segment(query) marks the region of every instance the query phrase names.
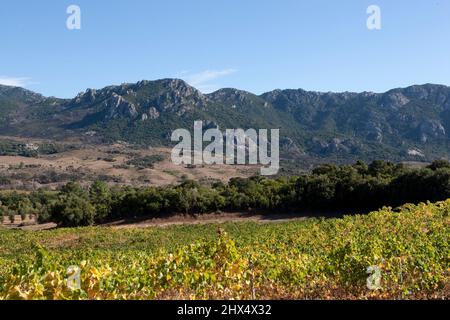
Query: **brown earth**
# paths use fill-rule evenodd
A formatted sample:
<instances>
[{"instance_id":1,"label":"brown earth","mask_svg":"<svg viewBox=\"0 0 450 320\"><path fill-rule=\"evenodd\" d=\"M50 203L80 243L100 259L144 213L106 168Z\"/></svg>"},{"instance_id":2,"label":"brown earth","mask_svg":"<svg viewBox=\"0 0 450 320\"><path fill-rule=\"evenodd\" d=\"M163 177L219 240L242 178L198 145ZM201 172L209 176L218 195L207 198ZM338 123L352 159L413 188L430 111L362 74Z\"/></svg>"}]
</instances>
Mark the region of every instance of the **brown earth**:
<instances>
[{"instance_id":1,"label":"brown earth","mask_svg":"<svg viewBox=\"0 0 450 320\"><path fill-rule=\"evenodd\" d=\"M160 227L167 227L175 225L191 225L214 224L220 224L230 222L248 222L250 221L260 223L282 223L284 222L309 219L309 217L303 214L275 214L267 215L244 213L235 212L233 213L224 213L219 213L198 215L176 215L165 218L152 218L136 220L121 220L106 224L103 226L118 228L137 228Z\"/></svg>"},{"instance_id":2,"label":"brown earth","mask_svg":"<svg viewBox=\"0 0 450 320\"><path fill-rule=\"evenodd\" d=\"M235 212L231 213L226 213L220 212L216 213L199 215L175 215L163 218L123 219L101 225L103 227L110 227L119 229L142 228L147 228L154 227L163 228L178 225L191 225L220 224L230 222L245 222L268 223L281 223L291 221L299 221L311 218L304 214L273 214L267 215ZM11 229L18 229L26 231L36 231L53 229L58 226L54 223L37 224L34 219L26 218L23 222L19 214L12 224L7 217L4 219L3 226L0 222L0 226Z\"/></svg>"},{"instance_id":3,"label":"brown earth","mask_svg":"<svg viewBox=\"0 0 450 320\"><path fill-rule=\"evenodd\" d=\"M76 177L79 182L89 183L98 179L105 180L113 184L140 186L161 186L175 184L187 179L205 182L221 181L226 182L233 177L248 177L259 173L259 166L212 165L196 166L197 167L180 166L173 164L170 158L171 148L137 148L124 144L95 146L89 145L77 145L76 149L52 155L41 155L36 158L17 156L0 156L0 175L12 181L10 185L0 185L3 189L35 189L43 186L53 189L73 179L68 180L67 176ZM155 164L153 168L138 168L132 165L127 165L127 161L151 155L163 155L165 160ZM52 176L57 176L56 182L42 182L42 177ZM38 143L43 141L27 140L28 143Z\"/></svg>"}]
</instances>

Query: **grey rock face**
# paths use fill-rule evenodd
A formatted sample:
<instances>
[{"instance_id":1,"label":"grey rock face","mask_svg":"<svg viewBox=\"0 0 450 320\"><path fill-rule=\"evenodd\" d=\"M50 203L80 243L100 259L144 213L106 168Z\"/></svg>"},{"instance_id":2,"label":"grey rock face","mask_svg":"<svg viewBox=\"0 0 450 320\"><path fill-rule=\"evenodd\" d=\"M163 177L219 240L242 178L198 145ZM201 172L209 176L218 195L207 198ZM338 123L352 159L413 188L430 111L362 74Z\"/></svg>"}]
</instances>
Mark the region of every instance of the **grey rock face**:
<instances>
[{"instance_id":1,"label":"grey rock face","mask_svg":"<svg viewBox=\"0 0 450 320\"><path fill-rule=\"evenodd\" d=\"M160 117L160 113L159 112L156 108L152 107L151 106L148 112L148 117L153 120L158 118Z\"/></svg>"},{"instance_id":2,"label":"grey rock face","mask_svg":"<svg viewBox=\"0 0 450 320\"><path fill-rule=\"evenodd\" d=\"M370 122L368 123L367 124L367 129L366 127L367 137L368 139L380 143L383 141L383 131L379 125L371 122Z\"/></svg>"},{"instance_id":3,"label":"grey rock face","mask_svg":"<svg viewBox=\"0 0 450 320\"><path fill-rule=\"evenodd\" d=\"M420 124L419 128L420 138L421 142L426 143L429 139L430 138L434 138L445 137L446 135L446 131L444 127L439 121L435 120L428 120Z\"/></svg>"},{"instance_id":4,"label":"grey rock face","mask_svg":"<svg viewBox=\"0 0 450 320\"><path fill-rule=\"evenodd\" d=\"M350 139L345 139L335 138L328 142L324 141L320 139L314 138L312 142L313 142L313 146L312 150L316 153L324 155L335 153L349 153L353 152L359 148L358 144L354 141Z\"/></svg>"},{"instance_id":5,"label":"grey rock face","mask_svg":"<svg viewBox=\"0 0 450 320\"><path fill-rule=\"evenodd\" d=\"M127 101L121 96L120 96L115 93L113 93L111 98L105 101L104 104L108 111L106 118L109 119L113 119L117 118L121 116L128 116L135 119L138 115L135 105Z\"/></svg>"},{"instance_id":6,"label":"grey rock face","mask_svg":"<svg viewBox=\"0 0 450 320\"><path fill-rule=\"evenodd\" d=\"M171 79L167 80L162 80L165 90L161 91L155 98L154 102L158 107L159 110L173 111L177 111L179 114L183 114L187 111L191 110L196 107L199 108L204 108L207 103L207 99L201 92L194 88L186 84L184 81L176 79Z\"/></svg>"},{"instance_id":7,"label":"grey rock face","mask_svg":"<svg viewBox=\"0 0 450 320\"><path fill-rule=\"evenodd\" d=\"M242 103L246 101L247 95L248 93L244 91L230 88L231 89L222 89L210 94L210 98L217 101L231 100L236 101Z\"/></svg>"},{"instance_id":8,"label":"grey rock face","mask_svg":"<svg viewBox=\"0 0 450 320\"><path fill-rule=\"evenodd\" d=\"M410 101L403 93L399 92L392 92L385 94L382 99L382 105L387 108L396 109L400 108L404 106L410 102Z\"/></svg>"},{"instance_id":9,"label":"grey rock face","mask_svg":"<svg viewBox=\"0 0 450 320\"><path fill-rule=\"evenodd\" d=\"M287 137L286 138L282 138L280 141L280 148L291 154L301 155L305 154L301 149L291 138Z\"/></svg>"},{"instance_id":10,"label":"grey rock face","mask_svg":"<svg viewBox=\"0 0 450 320\"><path fill-rule=\"evenodd\" d=\"M409 87L404 90L407 95L413 98L422 100L427 99L430 95L431 94L435 92L435 88L434 88L430 86L412 86L410 87Z\"/></svg>"},{"instance_id":11,"label":"grey rock face","mask_svg":"<svg viewBox=\"0 0 450 320\"><path fill-rule=\"evenodd\" d=\"M267 107L269 106L268 102L263 100L257 96L251 93L241 90L234 89L230 88L225 89L221 89L206 96L212 102L218 104L223 105L232 109L238 109L252 107L259 104L263 107Z\"/></svg>"}]
</instances>

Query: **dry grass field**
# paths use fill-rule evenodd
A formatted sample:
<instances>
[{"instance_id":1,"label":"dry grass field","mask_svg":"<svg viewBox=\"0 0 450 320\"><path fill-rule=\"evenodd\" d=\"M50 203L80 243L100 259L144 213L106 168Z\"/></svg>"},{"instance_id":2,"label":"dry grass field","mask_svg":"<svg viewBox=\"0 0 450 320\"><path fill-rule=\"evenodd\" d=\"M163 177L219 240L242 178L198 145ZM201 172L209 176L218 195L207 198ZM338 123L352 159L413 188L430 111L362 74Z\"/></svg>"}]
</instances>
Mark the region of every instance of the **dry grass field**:
<instances>
[{"instance_id":1,"label":"dry grass field","mask_svg":"<svg viewBox=\"0 0 450 320\"><path fill-rule=\"evenodd\" d=\"M226 181L233 177L248 177L257 173L259 168L255 166L206 165L197 167L177 166L171 162L169 148L150 148L132 146L125 144L103 145L88 145L76 144L71 150L49 155L40 155L36 157L12 156L0 156L0 189L23 189L28 190L43 187L54 189L69 181L74 180L84 183L89 183L96 180L101 180L120 185L147 186L161 186L175 184L186 179L190 179L203 182ZM146 167L140 167L129 163L143 158L162 155L163 160ZM43 141L30 141L21 139L25 143L42 143Z\"/></svg>"}]
</instances>

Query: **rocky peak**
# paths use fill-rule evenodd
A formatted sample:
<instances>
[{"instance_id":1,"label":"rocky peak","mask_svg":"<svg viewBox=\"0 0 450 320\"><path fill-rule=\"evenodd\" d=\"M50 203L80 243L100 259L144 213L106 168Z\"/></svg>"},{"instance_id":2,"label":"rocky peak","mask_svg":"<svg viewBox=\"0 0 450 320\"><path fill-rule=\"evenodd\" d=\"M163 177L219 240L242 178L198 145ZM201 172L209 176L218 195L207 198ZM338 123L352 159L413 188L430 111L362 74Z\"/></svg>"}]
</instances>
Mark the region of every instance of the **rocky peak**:
<instances>
[{"instance_id":1,"label":"rocky peak","mask_svg":"<svg viewBox=\"0 0 450 320\"><path fill-rule=\"evenodd\" d=\"M400 108L408 104L410 101L401 91L397 90L393 90L384 94L381 99L381 106L384 107L395 110Z\"/></svg>"},{"instance_id":2,"label":"rocky peak","mask_svg":"<svg viewBox=\"0 0 450 320\"><path fill-rule=\"evenodd\" d=\"M158 117L157 112L171 111L181 115L195 108L206 108L208 100L200 91L189 85L185 81L178 79L162 79L164 80L152 81L141 81L136 84L134 88L139 97L139 105L146 110L151 109L154 116Z\"/></svg>"},{"instance_id":3,"label":"rocky peak","mask_svg":"<svg viewBox=\"0 0 450 320\"><path fill-rule=\"evenodd\" d=\"M45 97L42 95L26 89L19 87L0 85L0 98L11 100L19 101L23 103L30 104L35 104L44 101Z\"/></svg>"},{"instance_id":4,"label":"rocky peak","mask_svg":"<svg viewBox=\"0 0 450 320\"><path fill-rule=\"evenodd\" d=\"M173 112L182 115L190 110L197 108L204 108L207 104L207 98L198 90L190 86L182 80L176 79L162 79L164 80L151 81L143 80L133 84L126 83L115 86L109 86L99 90L89 89L81 93L67 104L70 108L86 108L97 107L102 109L106 115L106 119L121 117L130 117L134 119L140 116L142 121L158 119L160 115L163 111Z\"/></svg>"},{"instance_id":5,"label":"rocky peak","mask_svg":"<svg viewBox=\"0 0 450 320\"><path fill-rule=\"evenodd\" d=\"M411 101L425 101L429 103L435 104L439 110L450 109L450 87L432 84L427 84L423 85L415 85L404 88L393 89L381 95L381 106L396 110L405 106Z\"/></svg>"},{"instance_id":6,"label":"rocky peak","mask_svg":"<svg viewBox=\"0 0 450 320\"><path fill-rule=\"evenodd\" d=\"M107 110L107 114L106 119L112 119L117 118L121 116L130 117L134 119L138 116L138 112L136 106L132 103L126 100L121 96L115 93L113 93L110 99L105 100L103 104Z\"/></svg>"},{"instance_id":7,"label":"rocky peak","mask_svg":"<svg viewBox=\"0 0 450 320\"><path fill-rule=\"evenodd\" d=\"M211 101L228 106L234 108L246 106L252 106L260 104L264 104L265 101L262 101L261 98L249 92L232 88L225 88L214 92L208 95L208 97Z\"/></svg>"}]
</instances>

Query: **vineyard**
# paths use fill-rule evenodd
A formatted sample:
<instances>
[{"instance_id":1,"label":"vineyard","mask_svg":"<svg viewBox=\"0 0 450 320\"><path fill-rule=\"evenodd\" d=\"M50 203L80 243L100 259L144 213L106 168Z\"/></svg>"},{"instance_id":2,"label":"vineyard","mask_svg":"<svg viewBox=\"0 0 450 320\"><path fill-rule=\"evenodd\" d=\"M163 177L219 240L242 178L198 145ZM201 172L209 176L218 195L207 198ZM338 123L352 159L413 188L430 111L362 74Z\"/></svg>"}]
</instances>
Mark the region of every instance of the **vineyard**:
<instances>
[{"instance_id":1,"label":"vineyard","mask_svg":"<svg viewBox=\"0 0 450 320\"><path fill-rule=\"evenodd\" d=\"M0 299L310 299L446 299L450 298L450 200L433 204L406 205L397 210L386 208L367 215L346 216L340 219L313 219L292 222L263 224L251 222L214 225L173 226L168 228L124 229L92 227L34 232L0 229Z\"/></svg>"}]
</instances>

